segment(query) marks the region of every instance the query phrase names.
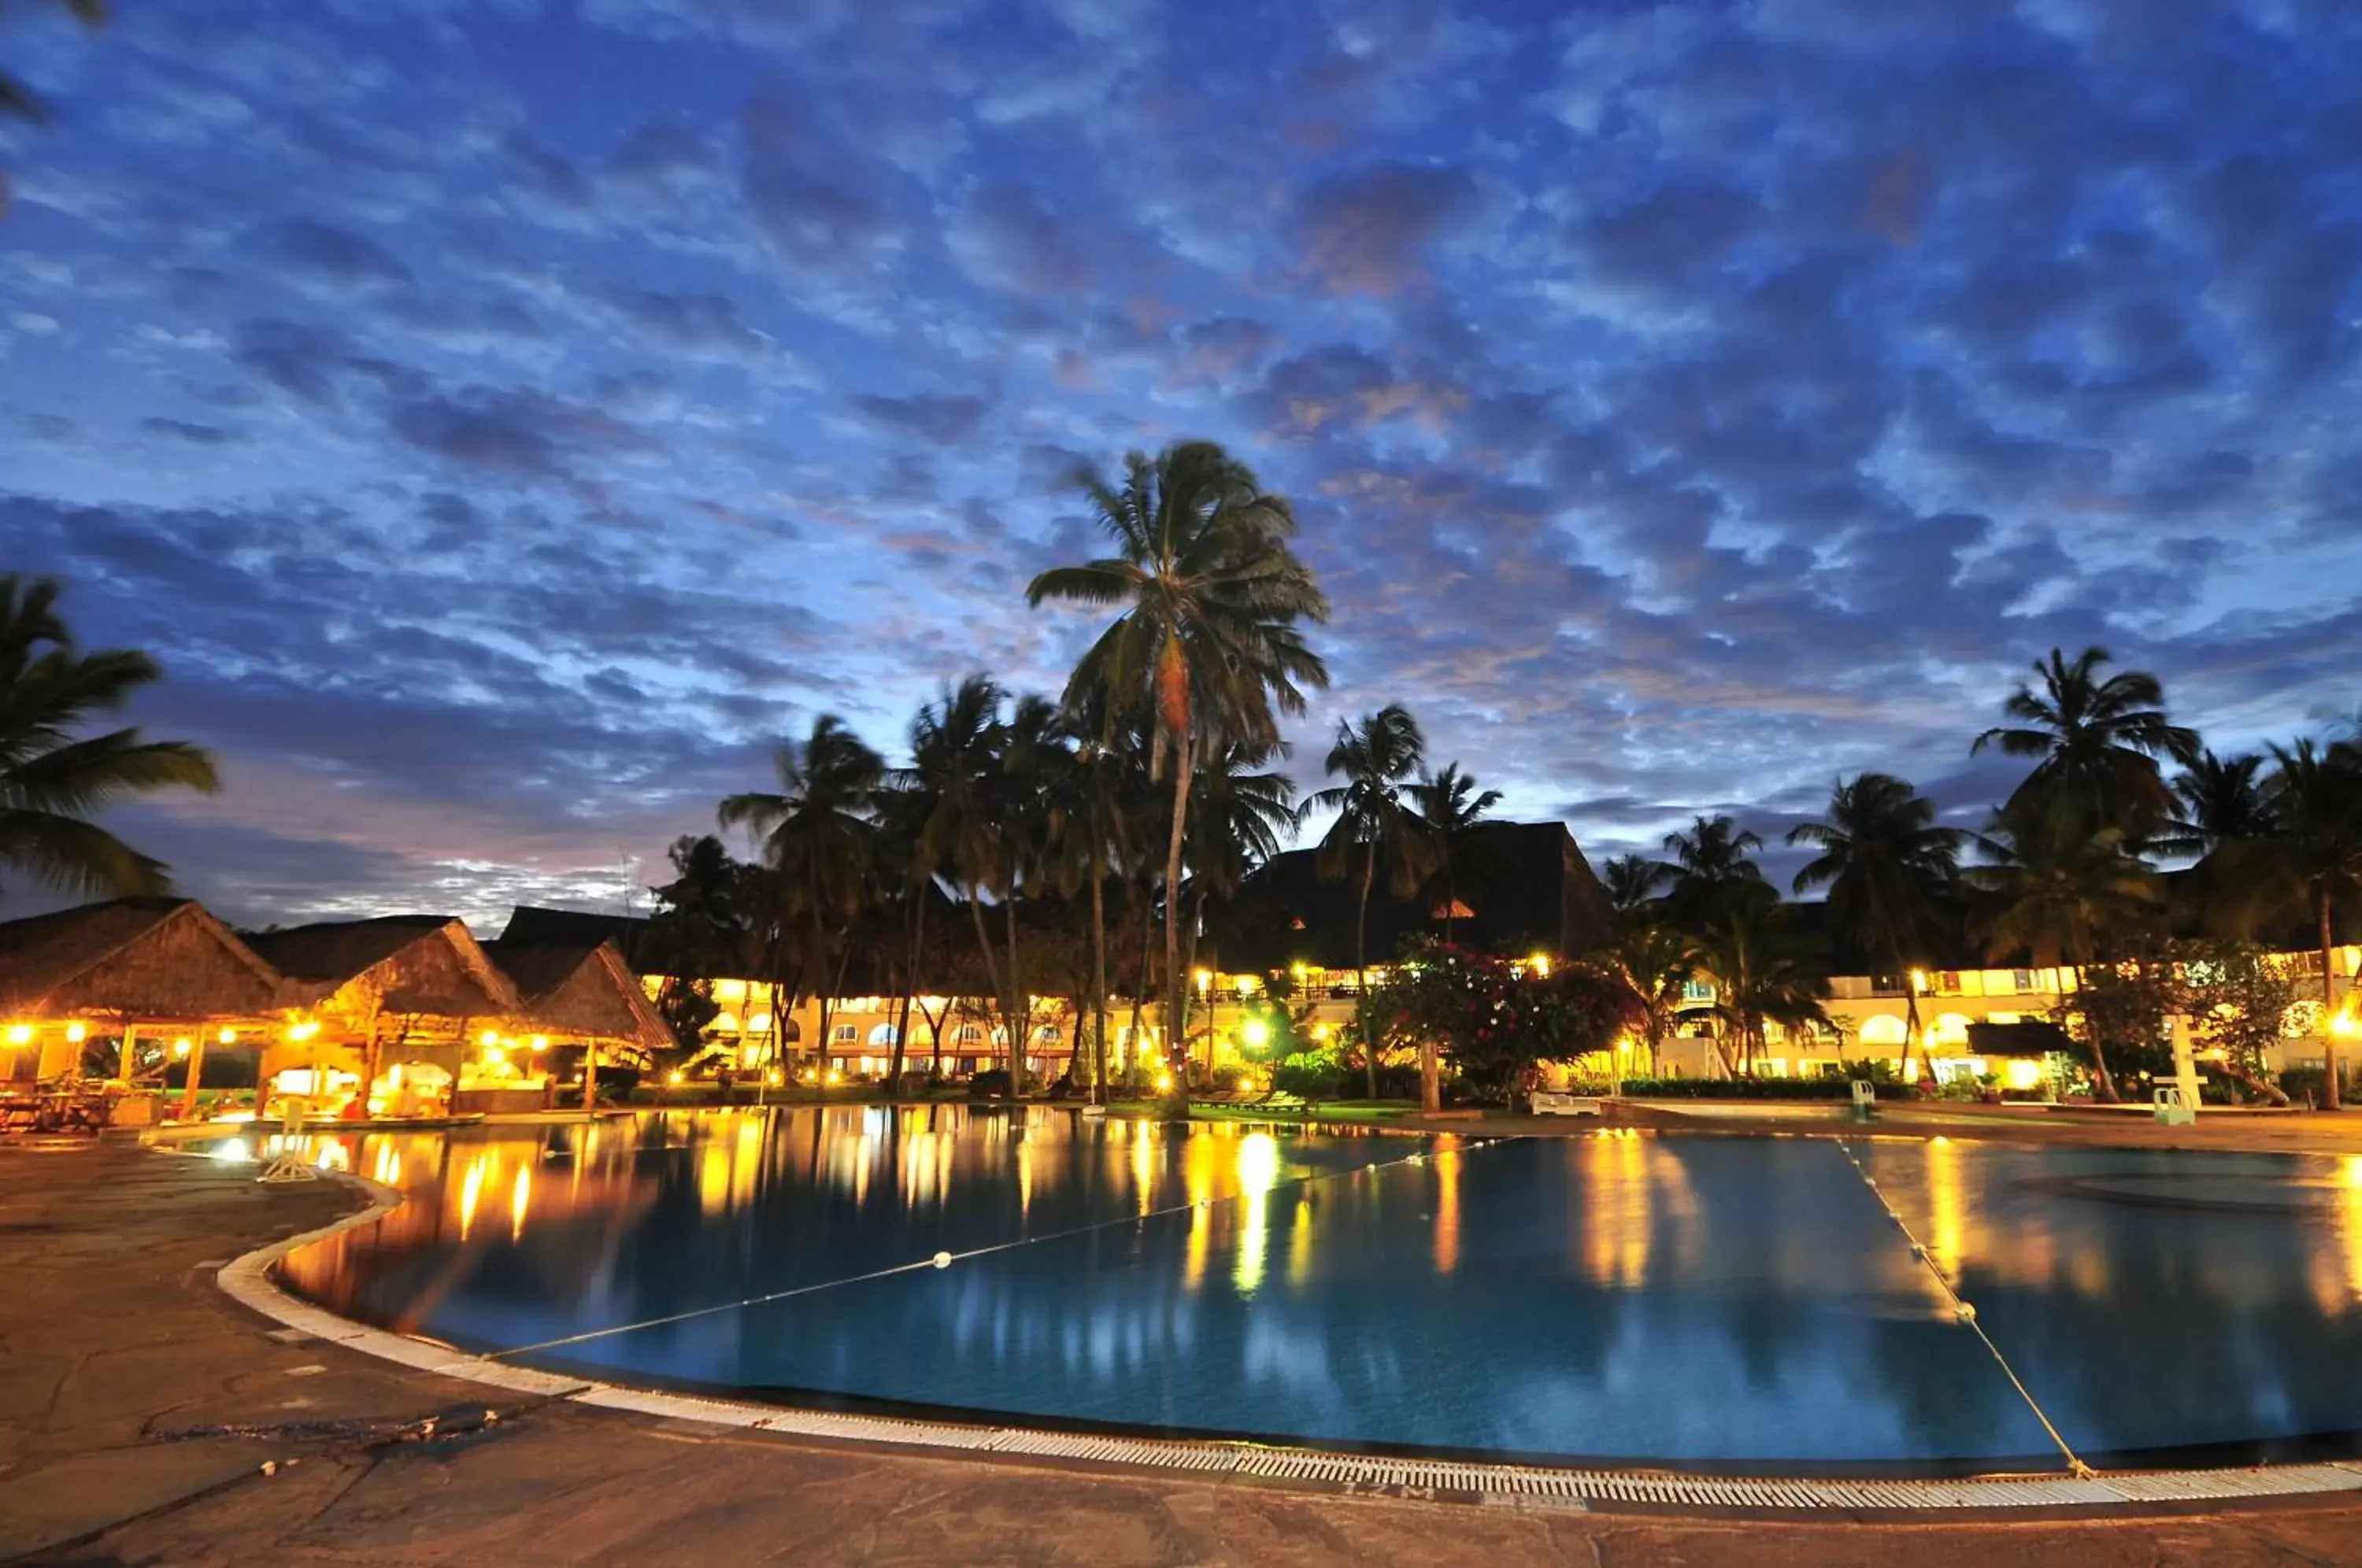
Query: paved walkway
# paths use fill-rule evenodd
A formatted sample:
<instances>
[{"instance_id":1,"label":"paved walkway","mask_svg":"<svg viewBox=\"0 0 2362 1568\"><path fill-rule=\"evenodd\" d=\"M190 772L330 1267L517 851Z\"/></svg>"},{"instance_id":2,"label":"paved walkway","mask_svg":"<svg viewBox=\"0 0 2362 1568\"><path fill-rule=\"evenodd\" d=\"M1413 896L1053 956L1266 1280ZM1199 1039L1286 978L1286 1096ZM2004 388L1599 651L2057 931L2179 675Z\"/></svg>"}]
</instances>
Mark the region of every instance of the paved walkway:
<instances>
[{"instance_id":1,"label":"paved walkway","mask_svg":"<svg viewBox=\"0 0 2362 1568\"><path fill-rule=\"evenodd\" d=\"M315 1343L283 1343L212 1287L212 1264L274 1237L317 1225L355 1201L341 1187L261 1187L248 1168L112 1145L66 1154L0 1151L0 1562L97 1564L356 1563L1017 1564L1483 1564L1696 1565L1910 1564L1910 1568L2362 1563L2362 1507L2306 1504L2178 1518L1906 1525L1676 1519L1627 1514L1512 1512L799 1447L786 1441L510 1399Z\"/></svg>"}]
</instances>

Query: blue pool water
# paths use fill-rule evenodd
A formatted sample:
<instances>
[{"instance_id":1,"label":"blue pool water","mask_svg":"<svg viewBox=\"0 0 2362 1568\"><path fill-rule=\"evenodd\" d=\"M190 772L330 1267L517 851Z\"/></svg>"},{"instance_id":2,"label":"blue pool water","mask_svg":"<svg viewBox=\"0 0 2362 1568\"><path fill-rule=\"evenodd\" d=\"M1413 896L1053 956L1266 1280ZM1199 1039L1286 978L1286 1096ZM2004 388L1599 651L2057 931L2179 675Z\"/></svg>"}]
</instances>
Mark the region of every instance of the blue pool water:
<instances>
[{"instance_id":1,"label":"blue pool water","mask_svg":"<svg viewBox=\"0 0 2362 1568\"><path fill-rule=\"evenodd\" d=\"M1087 1121L1068 1111L942 1108L662 1115L542 1132L347 1136L333 1155L411 1194L403 1210L290 1259L291 1283L335 1308L527 1364L835 1404L877 1402L1068 1423L1480 1455L1752 1468L2060 1469L2035 1406L2085 1460L2287 1452L2362 1430L2362 1161L1810 1137L1654 1136L1608 1130L1567 1139L1410 1139ZM1935 1269L1952 1281L1992 1343L1960 1320Z\"/></svg>"}]
</instances>

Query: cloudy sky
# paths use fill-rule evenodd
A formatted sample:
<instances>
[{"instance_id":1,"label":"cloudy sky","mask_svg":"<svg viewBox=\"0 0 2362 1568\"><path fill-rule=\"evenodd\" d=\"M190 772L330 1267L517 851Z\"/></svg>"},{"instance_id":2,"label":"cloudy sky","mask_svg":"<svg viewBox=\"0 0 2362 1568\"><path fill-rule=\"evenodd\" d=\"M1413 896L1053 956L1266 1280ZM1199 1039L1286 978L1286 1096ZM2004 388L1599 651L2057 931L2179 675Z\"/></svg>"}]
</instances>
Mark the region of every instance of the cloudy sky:
<instances>
[{"instance_id":1,"label":"cloudy sky","mask_svg":"<svg viewBox=\"0 0 2362 1568\"><path fill-rule=\"evenodd\" d=\"M2362 7L2335 0L1816 0L1571 6L1493 0L312 0L129 1L98 35L14 7L0 13L0 57L53 99L55 127L0 143L17 198L0 230L0 568L61 575L84 640L153 647L171 672L138 717L218 748L230 787L219 800L126 812L120 823L234 917L425 906L486 914L518 898L616 909L722 793L762 780L767 747L832 709L891 752L916 701L967 668L1050 687L1091 624L1021 602L1032 572L1094 551L1065 482L1074 465L1198 435L1226 441L1296 503L1336 616L1317 640L1336 676L1295 757L1308 779L1337 717L1399 698L1520 816L1564 818L1596 858L1721 808L1776 830L1860 767L1900 770L1968 813L2007 786L1967 745L2038 652L2097 640L2164 675L2175 710L2227 748L2315 725L2362 701L2362 431L2355 419L2362 246Z\"/></svg>"}]
</instances>

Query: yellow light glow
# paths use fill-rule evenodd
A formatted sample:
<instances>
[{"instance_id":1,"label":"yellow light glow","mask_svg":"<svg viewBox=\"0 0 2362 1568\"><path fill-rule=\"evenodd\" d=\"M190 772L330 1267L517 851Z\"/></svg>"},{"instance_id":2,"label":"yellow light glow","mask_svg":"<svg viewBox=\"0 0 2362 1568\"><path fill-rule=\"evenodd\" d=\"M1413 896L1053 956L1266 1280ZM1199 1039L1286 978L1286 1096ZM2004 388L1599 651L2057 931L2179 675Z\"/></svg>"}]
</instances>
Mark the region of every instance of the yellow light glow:
<instances>
[{"instance_id":1,"label":"yellow light glow","mask_svg":"<svg viewBox=\"0 0 2362 1568\"><path fill-rule=\"evenodd\" d=\"M1305 962L1298 960L1292 964L1291 972L1297 979L1301 980L1307 976L1308 966Z\"/></svg>"},{"instance_id":2,"label":"yellow light glow","mask_svg":"<svg viewBox=\"0 0 2362 1568\"><path fill-rule=\"evenodd\" d=\"M2349 1010L2342 1010L2331 1020L2330 1027L2333 1033L2343 1038L2350 1038L2362 1032L2362 1022L2358 1022L2353 1012Z\"/></svg>"},{"instance_id":3,"label":"yellow light glow","mask_svg":"<svg viewBox=\"0 0 2362 1568\"><path fill-rule=\"evenodd\" d=\"M784 1074L778 1070L775 1069L767 1073L766 1080L767 1085L771 1087L780 1087L784 1081Z\"/></svg>"},{"instance_id":4,"label":"yellow light glow","mask_svg":"<svg viewBox=\"0 0 2362 1568\"><path fill-rule=\"evenodd\" d=\"M2043 1079L2042 1065L2033 1058L2011 1058L2004 1070L2004 1082L2009 1088L2019 1090L2029 1090L2038 1086Z\"/></svg>"},{"instance_id":5,"label":"yellow light glow","mask_svg":"<svg viewBox=\"0 0 2362 1568\"><path fill-rule=\"evenodd\" d=\"M193 1049L193 1042L188 1038L183 1037L173 1040L172 1050L175 1057L187 1057Z\"/></svg>"},{"instance_id":6,"label":"yellow light glow","mask_svg":"<svg viewBox=\"0 0 2362 1568\"><path fill-rule=\"evenodd\" d=\"M842 1074L840 1070L832 1066L826 1073L826 1082L833 1085L841 1082Z\"/></svg>"},{"instance_id":7,"label":"yellow light glow","mask_svg":"<svg viewBox=\"0 0 2362 1568\"><path fill-rule=\"evenodd\" d=\"M1910 973L1910 981L1914 991L1924 993L1927 988L1927 977L1926 971L1915 968Z\"/></svg>"},{"instance_id":8,"label":"yellow light glow","mask_svg":"<svg viewBox=\"0 0 2362 1568\"><path fill-rule=\"evenodd\" d=\"M1551 964L1550 956L1545 953L1537 952L1529 957L1528 966L1530 972L1537 978L1548 978L1551 973Z\"/></svg>"},{"instance_id":9,"label":"yellow light glow","mask_svg":"<svg viewBox=\"0 0 2362 1568\"><path fill-rule=\"evenodd\" d=\"M487 1066L498 1067L506 1064L506 1054L500 1048L496 1046L485 1050L484 1060Z\"/></svg>"},{"instance_id":10,"label":"yellow light glow","mask_svg":"<svg viewBox=\"0 0 2362 1568\"><path fill-rule=\"evenodd\" d=\"M681 1070L677 1068L670 1071L668 1076L668 1083L672 1086L680 1086L685 1080L685 1073Z\"/></svg>"},{"instance_id":11,"label":"yellow light glow","mask_svg":"<svg viewBox=\"0 0 2362 1568\"><path fill-rule=\"evenodd\" d=\"M1261 1049L1268 1044L1270 1038L1270 1028L1262 1019L1253 1019L1246 1021L1242 1032L1245 1043L1252 1049Z\"/></svg>"},{"instance_id":12,"label":"yellow light glow","mask_svg":"<svg viewBox=\"0 0 2362 1568\"><path fill-rule=\"evenodd\" d=\"M1173 1084L1172 1076L1168 1073L1160 1073L1155 1079L1155 1088L1159 1093L1165 1093L1171 1090Z\"/></svg>"},{"instance_id":13,"label":"yellow light glow","mask_svg":"<svg viewBox=\"0 0 2362 1568\"><path fill-rule=\"evenodd\" d=\"M1201 993L1209 988L1213 979L1212 971L1203 968L1198 968L1194 973L1195 983Z\"/></svg>"},{"instance_id":14,"label":"yellow light glow","mask_svg":"<svg viewBox=\"0 0 2362 1568\"><path fill-rule=\"evenodd\" d=\"M35 1032L29 1024L20 1023L9 1026L6 1038L9 1044L20 1046L31 1043Z\"/></svg>"},{"instance_id":15,"label":"yellow light glow","mask_svg":"<svg viewBox=\"0 0 2362 1568\"><path fill-rule=\"evenodd\" d=\"M237 1030L233 1027L225 1026L218 1032L217 1041L224 1045L235 1044L238 1037Z\"/></svg>"},{"instance_id":16,"label":"yellow light glow","mask_svg":"<svg viewBox=\"0 0 2362 1568\"><path fill-rule=\"evenodd\" d=\"M78 1021L70 1024L65 1032L67 1041L71 1043L82 1043L86 1037L86 1030L84 1025Z\"/></svg>"},{"instance_id":17,"label":"yellow light glow","mask_svg":"<svg viewBox=\"0 0 2362 1568\"><path fill-rule=\"evenodd\" d=\"M710 1026L712 1030L722 1032L742 1032L741 1024L736 1015L726 1010L718 1013Z\"/></svg>"},{"instance_id":18,"label":"yellow light glow","mask_svg":"<svg viewBox=\"0 0 2362 1568\"><path fill-rule=\"evenodd\" d=\"M496 1031L486 1030L479 1037L480 1045L488 1049L498 1045L500 1037Z\"/></svg>"},{"instance_id":19,"label":"yellow light glow","mask_svg":"<svg viewBox=\"0 0 2362 1568\"><path fill-rule=\"evenodd\" d=\"M548 1047L549 1043L548 1038L542 1034L535 1034L530 1037L530 1049L535 1052L546 1051Z\"/></svg>"},{"instance_id":20,"label":"yellow light glow","mask_svg":"<svg viewBox=\"0 0 2362 1568\"><path fill-rule=\"evenodd\" d=\"M1324 1022L1314 1024L1311 1032L1314 1040L1325 1042L1330 1039L1331 1034L1330 1026Z\"/></svg>"},{"instance_id":21,"label":"yellow light glow","mask_svg":"<svg viewBox=\"0 0 2362 1568\"><path fill-rule=\"evenodd\" d=\"M1251 994L1256 988L1256 981L1253 976L1242 975L1235 977L1235 988L1242 998Z\"/></svg>"},{"instance_id":22,"label":"yellow light glow","mask_svg":"<svg viewBox=\"0 0 2362 1568\"><path fill-rule=\"evenodd\" d=\"M298 1042L309 1040L317 1034L319 1026L315 1021L304 1021L292 1025L289 1031L290 1038ZM225 1030L222 1034L223 1043L234 1043L235 1031Z\"/></svg>"}]
</instances>

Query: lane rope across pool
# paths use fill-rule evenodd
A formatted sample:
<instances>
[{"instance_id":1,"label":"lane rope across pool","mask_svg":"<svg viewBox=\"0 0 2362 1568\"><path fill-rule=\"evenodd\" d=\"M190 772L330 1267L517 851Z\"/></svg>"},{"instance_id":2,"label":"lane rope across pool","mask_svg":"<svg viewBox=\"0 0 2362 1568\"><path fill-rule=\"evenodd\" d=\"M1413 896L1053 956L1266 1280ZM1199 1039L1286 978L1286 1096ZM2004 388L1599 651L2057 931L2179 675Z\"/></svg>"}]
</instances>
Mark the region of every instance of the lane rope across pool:
<instances>
[{"instance_id":1,"label":"lane rope across pool","mask_svg":"<svg viewBox=\"0 0 2362 1568\"><path fill-rule=\"evenodd\" d=\"M1950 1280L1847 1141L1836 1140L1836 1144L1908 1243L1914 1259L1923 1265L1950 1302L1957 1320L1972 1330L2006 1378L2067 1461L2070 1474L2078 1477L2090 1477L2095 1473L2074 1451L2038 1403L1980 1320L1974 1306L1960 1295L1955 1281Z\"/></svg>"},{"instance_id":2,"label":"lane rope across pool","mask_svg":"<svg viewBox=\"0 0 2362 1568\"><path fill-rule=\"evenodd\" d=\"M522 1345L484 1352L484 1359L516 1357L568 1347L640 1331L737 1311L844 1286L909 1274L944 1269L957 1264L1021 1248L1126 1226L1140 1227L1155 1219L1252 1198L1261 1201L1286 1188L1306 1188L1321 1182L1356 1177L1404 1166L1419 1166L1437 1151L1424 1145L1415 1153L1390 1160L1374 1160L1348 1169L1306 1174L1254 1192L1238 1191L1220 1198L1207 1198L955 1252L939 1252L932 1256L830 1280L821 1281ZM1452 1153L1466 1154L1516 1141L1507 1137L1468 1141Z\"/></svg>"}]
</instances>

